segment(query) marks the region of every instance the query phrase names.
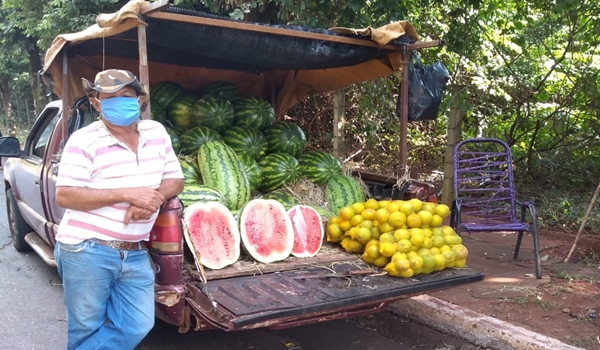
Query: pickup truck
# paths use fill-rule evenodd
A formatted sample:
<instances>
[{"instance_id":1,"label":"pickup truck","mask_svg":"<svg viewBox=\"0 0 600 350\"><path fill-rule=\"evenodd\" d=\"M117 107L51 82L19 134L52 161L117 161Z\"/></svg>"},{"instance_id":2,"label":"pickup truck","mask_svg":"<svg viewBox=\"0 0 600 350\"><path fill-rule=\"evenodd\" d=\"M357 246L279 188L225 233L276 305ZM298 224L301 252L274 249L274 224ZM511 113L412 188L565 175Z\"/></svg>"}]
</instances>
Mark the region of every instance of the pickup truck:
<instances>
[{"instance_id":1,"label":"pickup truck","mask_svg":"<svg viewBox=\"0 0 600 350\"><path fill-rule=\"evenodd\" d=\"M324 91L394 72L395 63L366 77L362 61L378 60L372 68L389 61L396 51L388 44L385 51L368 40L326 32L314 33L293 28L272 27L204 17L194 13L181 13L165 4L132 1L127 6L136 3L134 22L116 32L103 33L103 38L81 35L72 40L56 40L46 56L45 78L62 99L50 102L36 120L23 146L13 137L0 137L0 156L8 158L4 166L4 181L12 242L17 251L34 250L48 264L55 265L52 251L64 209L57 204L55 196L56 178L65 141L74 131L87 125L98 117L77 86L81 76L92 77L99 63L135 71L137 62L142 82L146 84L164 80L165 75L191 89L191 81L228 78L249 90L267 97L281 110L310 93ZM393 301L424 293L482 280L483 274L467 269L447 269L434 274L403 278L390 277L334 244L325 244L317 256L310 258L288 258L279 263L261 264L244 257L226 269L198 271L192 254L185 248L181 220L182 207L176 197L164 203L152 232L148 248L157 268L155 284L157 318L179 327L179 331L217 329L232 331L264 327L283 328L377 312ZM251 64L236 63L235 43L225 42L213 47L213 51L200 47L203 40L211 40L215 29L250 34L259 39L246 43L247 37L221 35L220 40L233 40L242 49L266 43L267 39L287 45L276 45L283 60L259 53L263 57L281 63L274 71ZM288 55L280 50L297 48L302 41L309 44L331 49L341 56L332 65L311 63L308 54L305 59ZM345 76L332 83L331 78L321 79L333 70L348 67L355 73L353 80ZM188 46L178 46L178 51L165 54L182 40L188 40ZM392 186L384 181L378 185L374 176L371 186ZM138 25L138 16L144 19L142 26Z\"/></svg>"}]
</instances>

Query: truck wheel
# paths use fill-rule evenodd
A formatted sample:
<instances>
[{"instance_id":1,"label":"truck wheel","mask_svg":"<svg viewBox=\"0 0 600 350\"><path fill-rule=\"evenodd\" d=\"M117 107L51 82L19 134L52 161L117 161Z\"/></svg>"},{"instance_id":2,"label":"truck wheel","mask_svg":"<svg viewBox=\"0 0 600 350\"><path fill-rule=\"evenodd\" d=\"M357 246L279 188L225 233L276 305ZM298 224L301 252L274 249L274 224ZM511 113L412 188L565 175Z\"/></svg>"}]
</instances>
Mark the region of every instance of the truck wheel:
<instances>
[{"instance_id":1,"label":"truck wheel","mask_svg":"<svg viewBox=\"0 0 600 350\"><path fill-rule=\"evenodd\" d=\"M16 250L20 252L31 251L31 247L25 240L25 235L34 231L33 230L22 217L15 197L12 189L8 189L6 193L7 207L8 218L13 245Z\"/></svg>"}]
</instances>

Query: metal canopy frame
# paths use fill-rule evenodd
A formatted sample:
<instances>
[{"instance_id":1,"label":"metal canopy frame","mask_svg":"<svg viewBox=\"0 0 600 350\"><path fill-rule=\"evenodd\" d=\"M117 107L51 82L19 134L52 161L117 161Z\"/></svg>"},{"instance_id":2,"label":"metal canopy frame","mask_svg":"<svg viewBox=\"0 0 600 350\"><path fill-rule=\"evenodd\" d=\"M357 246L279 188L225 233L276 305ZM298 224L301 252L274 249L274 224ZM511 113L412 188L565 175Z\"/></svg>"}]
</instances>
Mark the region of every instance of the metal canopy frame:
<instances>
[{"instance_id":1,"label":"metal canopy frame","mask_svg":"<svg viewBox=\"0 0 600 350\"><path fill-rule=\"evenodd\" d=\"M275 28L262 26L249 23L228 21L219 19L199 17L173 13L159 12L170 6L168 0L159 0L142 8L139 15L140 16L172 21L185 22L209 26L228 28L286 36L295 37L361 46L373 47L400 52L402 56L402 66L400 121L401 126L400 139L400 153L399 158L401 169L407 171L407 135L408 113L408 67L410 63L410 56L412 51L425 48L437 47L443 45L443 40L438 40L398 45L380 45L373 41L341 36L337 36L320 33L305 32L284 28ZM146 23L140 21L137 26L139 62L139 80L144 86L149 87L149 77L146 30ZM63 48L62 56L63 60L62 66L63 96L68 96L69 92L68 75L68 45ZM63 126L63 139L68 139L68 118L62 118ZM67 98L62 98L62 113L70 112ZM142 119L150 119L150 103L148 99L148 106L142 114Z\"/></svg>"}]
</instances>

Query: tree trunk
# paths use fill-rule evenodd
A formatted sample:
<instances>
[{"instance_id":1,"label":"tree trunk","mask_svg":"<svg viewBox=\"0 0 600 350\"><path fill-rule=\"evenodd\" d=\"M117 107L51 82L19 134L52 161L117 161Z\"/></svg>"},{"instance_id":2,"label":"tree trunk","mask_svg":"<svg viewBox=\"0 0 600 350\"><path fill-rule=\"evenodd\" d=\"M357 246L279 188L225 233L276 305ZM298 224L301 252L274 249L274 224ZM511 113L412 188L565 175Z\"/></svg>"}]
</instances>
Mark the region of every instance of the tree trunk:
<instances>
[{"instance_id":1,"label":"tree trunk","mask_svg":"<svg viewBox=\"0 0 600 350\"><path fill-rule=\"evenodd\" d=\"M27 130L30 130L31 125L31 118L29 107L29 100L28 102L26 98L25 100L25 106L26 118L26 122Z\"/></svg>"},{"instance_id":2,"label":"tree trunk","mask_svg":"<svg viewBox=\"0 0 600 350\"><path fill-rule=\"evenodd\" d=\"M345 90L338 90L334 92L333 107L333 155L339 158L341 157L341 149L343 145L344 126L345 120L344 116L345 108Z\"/></svg>"},{"instance_id":3,"label":"tree trunk","mask_svg":"<svg viewBox=\"0 0 600 350\"><path fill-rule=\"evenodd\" d=\"M16 124L14 116L12 109L12 104L10 98L10 90L11 92L10 86L7 80L2 80L0 83L0 95L2 99L5 109L5 113L10 136L16 136Z\"/></svg>"},{"instance_id":4,"label":"tree trunk","mask_svg":"<svg viewBox=\"0 0 600 350\"><path fill-rule=\"evenodd\" d=\"M460 85L452 85L450 89L452 96L452 100L450 117L448 122L447 139L447 145L445 154L444 171L444 175L442 189L442 203L450 206L454 198L454 187L453 189L454 179L453 171L454 169L454 158L453 158L455 146L460 142L462 129L462 123L464 116L464 112L460 105L461 100L460 97L461 92L464 87Z\"/></svg>"},{"instance_id":5,"label":"tree trunk","mask_svg":"<svg viewBox=\"0 0 600 350\"><path fill-rule=\"evenodd\" d=\"M27 50L29 58L29 65L31 73L31 80L30 82L33 98L35 113L36 116L41 114L47 102L44 92L44 87L41 78L39 80L37 73L43 68L40 54L36 39L29 37L29 45L27 45Z\"/></svg>"}]
</instances>

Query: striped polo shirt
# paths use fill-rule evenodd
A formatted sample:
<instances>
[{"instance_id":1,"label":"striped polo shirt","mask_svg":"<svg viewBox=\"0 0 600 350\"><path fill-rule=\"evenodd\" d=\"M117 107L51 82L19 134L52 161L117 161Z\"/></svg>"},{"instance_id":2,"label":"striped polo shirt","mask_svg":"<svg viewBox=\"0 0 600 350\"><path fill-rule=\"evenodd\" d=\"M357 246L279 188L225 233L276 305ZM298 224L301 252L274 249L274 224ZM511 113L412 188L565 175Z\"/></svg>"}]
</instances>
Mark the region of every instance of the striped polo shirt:
<instances>
[{"instance_id":1,"label":"striped polo shirt","mask_svg":"<svg viewBox=\"0 0 600 350\"><path fill-rule=\"evenodd\" d=\"M130 187L158 187L162 180L170 178L183 178L182 170L172 147L169 135L161 124L152 120L140 120L137 125L139 136L138 155L112 136L101 120L97 121L73 133L66 143L61 159L56 186L83 187L97 189L114 189ZM123 221L130 204L125 202L88 211L67 209L60 223L56 239L60 242L68 244L75 244L88 239L133 241L148 240L150 231L158 214L157 212L148 220L131 221L126 226Z\"/></svg>"}]
</instances>

